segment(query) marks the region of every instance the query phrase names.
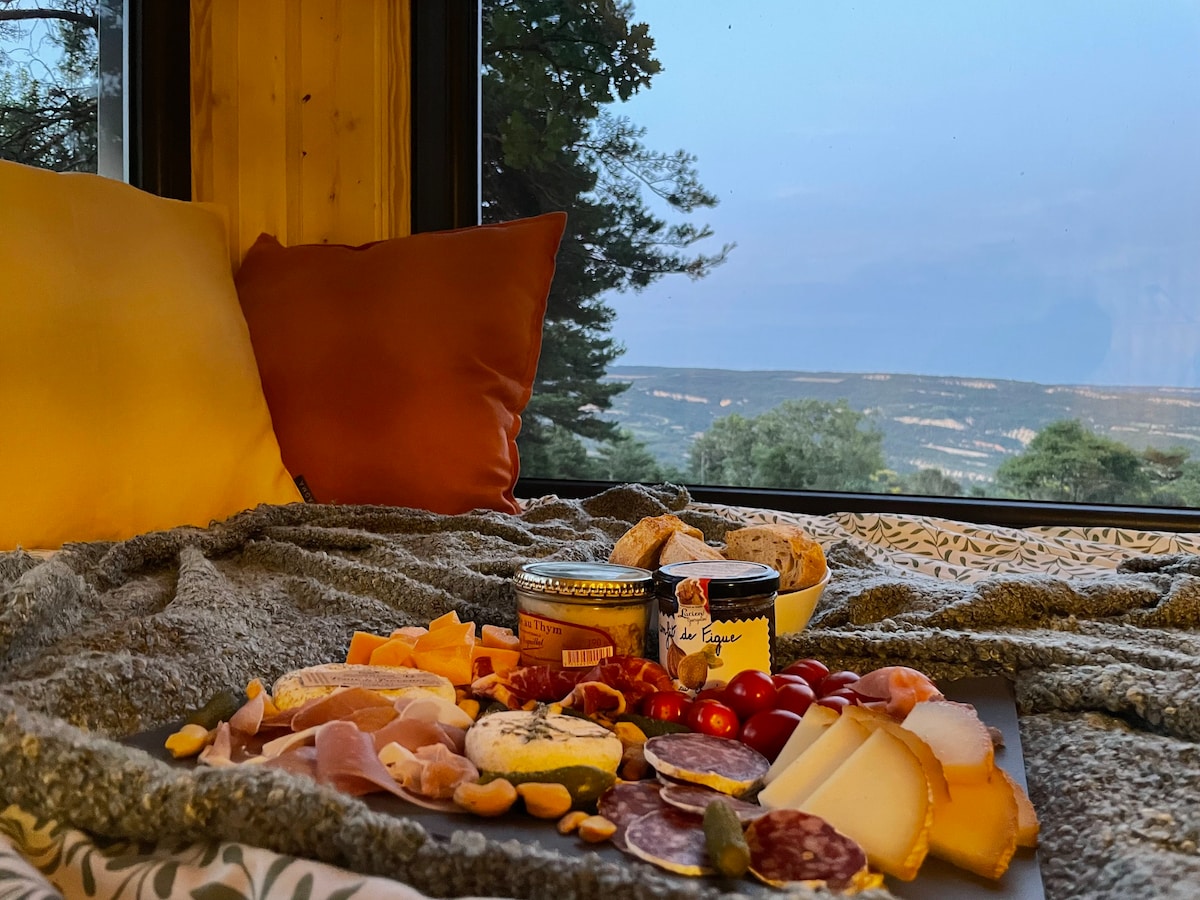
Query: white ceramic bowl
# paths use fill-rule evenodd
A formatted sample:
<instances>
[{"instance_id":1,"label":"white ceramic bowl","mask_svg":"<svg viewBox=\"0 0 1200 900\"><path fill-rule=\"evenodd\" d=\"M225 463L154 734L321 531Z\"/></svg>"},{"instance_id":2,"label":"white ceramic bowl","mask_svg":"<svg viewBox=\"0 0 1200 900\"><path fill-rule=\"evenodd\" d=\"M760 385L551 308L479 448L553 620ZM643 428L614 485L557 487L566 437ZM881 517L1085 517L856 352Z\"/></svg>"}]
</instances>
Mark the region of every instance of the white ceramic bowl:
<instances>
[{"instance_id":1,"label":"white ceramic bowl","mask_svg":"<svg viewBox=\"0 0 1200 900\"><path fill-rule=\"evenodd\" d=\"M775 603L776 634L801 631L805 628L829 580L828 568L821 581L807 588L778 594Z\"/></svg>"}]
</instances>

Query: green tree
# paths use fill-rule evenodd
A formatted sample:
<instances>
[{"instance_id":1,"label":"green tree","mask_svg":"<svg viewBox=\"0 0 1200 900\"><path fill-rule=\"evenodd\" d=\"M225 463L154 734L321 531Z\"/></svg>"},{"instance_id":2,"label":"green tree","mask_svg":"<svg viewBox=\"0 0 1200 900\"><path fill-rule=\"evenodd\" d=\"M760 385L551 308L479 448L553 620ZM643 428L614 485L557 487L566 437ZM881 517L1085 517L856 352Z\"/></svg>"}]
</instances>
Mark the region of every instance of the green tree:
<instances>
[{"instance_id":1,"label":"green tree","mask_svg":"<svg viewBox=\"0 0 1200 900\"><path fill-rule=\"evenodd\" d=\"M695 441L689 453L689 477L702 483L815 490L870 491L875 487L874 475L885 467L881 431L870 425L864 413L851 409L844 399L834 403L807 399L789 400L753 419L734 414L719 420Z\"/></svg>"},{"instance_id":2,"label":"green tree","mask_svg":"<svg viewBox=\"0 0 1200 900\"><path fill-rule=\"evenodd\" d=\"M903 478L903 492L917 495L940 496L963 496L963 489L961 483L955 479L947 475L939 468L923 468Z\"/></svg>"},{"instance_id":3,"label":"green tree","mask_svg":"<svg viewBox=\"0 0 1200 900\"><path fill-rule=\"evenodd\" d=\"M555 427L599 442L616 438L616 424L598 416L627 385L603 380L608 367L623 350L610 336L615 312L602 299L606 291L640 290L665 274L680 273L699 279L725 259L729 245L708 256L693 247L712 232L688 217L718 200L699 183L694 157L682 150L662 153L644 144L645 131L610 108L648 86L660 68L647 24L633 22L633 4L619 0L483 0L482 161L483 220L500 221L556 210L567 210L569 218L546 315L543 351L519 441L525 472L542 476Z\"/></svg>"},{"instance_id":4,"label":"green tree","mask_svg":"<svg viewBox=\"0 0 1200 900\"><path fill-rule=\"evenodd\" d=\"M596 463L599 478L607 481L660 483L666 481L682 481L682 474L660 462L632 432L621 428L616 437L601 446Z\"/></svg>"},{"instance_id":5,"label":"green tree","mask_svg":"<svg viewBox=\"0 0 1200 900\"><path fill-rule=\"evenodd\" d=\"M98 13L95 0L43 0L39 3L0 0L0 158L59 171L96 171L97 163L98 48L97 43Z\"/></svg>"},{"instance_id":6,"label":"green tree","mask_svg":"<svg viewBox=\"0 0 1200 900\"><path fill-rule=\"evenodd\" d=\"M1144 503L1151 485L1140 455L1127 445L1095 434L1077 420L1059 420L1042 429L1022 454L1006 460L997 468L996 485L1009 496L1038 500L1084 503Z\"/></svg>"},{"instance_id":7,"label":"green tree","mask_svg":"<svg viewBox=\"0 0 1200 900\"><path fill-rule=\"evenodd\" d=\"M597 465L589 456L584 442L576 435L564 428L552 424L543 428L541 439L520 452L521 474L547 478L566 479L597 479L601 477Z\"/></svg>"}]
</instances>

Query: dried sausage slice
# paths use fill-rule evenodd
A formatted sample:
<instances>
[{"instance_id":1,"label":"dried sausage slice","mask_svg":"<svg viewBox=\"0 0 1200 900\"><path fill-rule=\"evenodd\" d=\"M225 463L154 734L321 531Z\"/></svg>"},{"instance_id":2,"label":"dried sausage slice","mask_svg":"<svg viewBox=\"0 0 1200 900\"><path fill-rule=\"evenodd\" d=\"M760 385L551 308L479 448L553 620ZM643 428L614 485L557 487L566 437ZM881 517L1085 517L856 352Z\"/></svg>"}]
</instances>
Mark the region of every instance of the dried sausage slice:
<instances>
[{"instance_id":1,"label":"dried sausage slice","mask_svg":"<svg viewBox=\"0 0 1200 900\"><path fill-rule=\"evenodd\" d=\"M651 737L645 744L643 750L646 759L659 774L683 781L707 786L736 797L742 796L760 785L770 766L769 761L759 753L739 741L690 732L679 732Z\"/></svg>"},{"instance_id":2,"label":"dried sausage slice","mask_svg":"<svg viewBox=\"0 0 1200 900\"><path fill-rule=\"evenodd\" d=\"M660 797L661 785L653 781L616 782L597 799L597 812L618 826L611 839L612 843L624 851L628 851L625 839L625 832L630 823L646 813L662 810L665 806Z\"/></svg>"},{"instance_id":3,"label":"dried sausage slice","mask_svg":"<svg viewBox=\"0 0 1200 900\"><path fill-rule=\"evenodd\" d=\"M658 811L647 813L630 823L624 835L628 851L639 858L675 873L694 876L714 874L715 870L709 861L702 818L672 807L666 807Z\"/></svg>"},{"instance_id":4,"label":"dried sausage slice","mask_svg":"<svg viewBox=\"0 0 1200 900\"><path fill-rule=\"evenodd\" d=\"M823 819L794 809L775 809L758 818L747 828L746 839L750 852L750 871L763 882L778 887L800 884L812 888L824 887L832 891L851 892L881 885L883 876L869 872L865 852L856 842L836 830Z\"/></svg>"},{"instance_id":5,"label":"dried sausage slice","mask_svg":"<svg viewBox=\"0 0 1200 900\"><path fill-rule=\"evenodd\" d=\"M767 810L759 804L729 796L713 789L701 785L682 783L671 783L663 786L660 796L665 803L682 810L702 817L709 803L719 798L732 808L738 819L744 824L765 814Z\"/></svg>"}]
</instances>

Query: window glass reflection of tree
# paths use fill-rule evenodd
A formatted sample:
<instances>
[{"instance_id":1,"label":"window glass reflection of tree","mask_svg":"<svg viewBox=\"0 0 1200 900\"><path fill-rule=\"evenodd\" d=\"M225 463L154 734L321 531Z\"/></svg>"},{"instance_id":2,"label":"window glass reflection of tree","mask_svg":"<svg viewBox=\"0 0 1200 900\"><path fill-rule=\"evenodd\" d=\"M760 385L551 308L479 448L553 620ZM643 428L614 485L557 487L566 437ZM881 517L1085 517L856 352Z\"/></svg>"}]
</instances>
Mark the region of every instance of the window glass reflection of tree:
<instances>
[{"instance_id":1,"label":"window glass reflection of tree","mask_svg":"<svg viewBox=\"0 0 1200 900\"><path fill-rule=\"evenodd\" d=\"M108 93L121 94L120 79L102 81L98 73L100 21L111 17L120 28L120 17L108 5L91 0L0 0L0 158L59 171L98 171L98 108L102 82Z\"/></svg>"}]
</instances>

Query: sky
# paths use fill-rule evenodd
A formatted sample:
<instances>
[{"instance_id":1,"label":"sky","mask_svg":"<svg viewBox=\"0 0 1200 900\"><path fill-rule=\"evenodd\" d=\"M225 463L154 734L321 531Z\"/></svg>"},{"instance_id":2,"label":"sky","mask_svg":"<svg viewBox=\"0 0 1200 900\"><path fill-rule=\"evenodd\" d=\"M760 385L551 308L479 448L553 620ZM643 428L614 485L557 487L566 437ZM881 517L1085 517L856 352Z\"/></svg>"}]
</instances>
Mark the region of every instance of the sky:
<instances>
[{"instance_id":1,"label":"sky","mask_svg":"<svg viewBox=\"0 0 1200 900\"><path fill-rule=\"evenodd\" d=\"M613 334L627 349L619 364L953 375L1074 384L1200 387L1200 0L871 0L635 0L635 19L648 22L664 70L630 102L612 108L647 128L646 144L666 151L682 148L696 155L701 181L721 203L692 217L713 226L715 236L696 248L715 253L725 241L738 244L726 263L702 281L669 275L640 293L606 295L619 316Z\"/></svg>"}]
</instances>

